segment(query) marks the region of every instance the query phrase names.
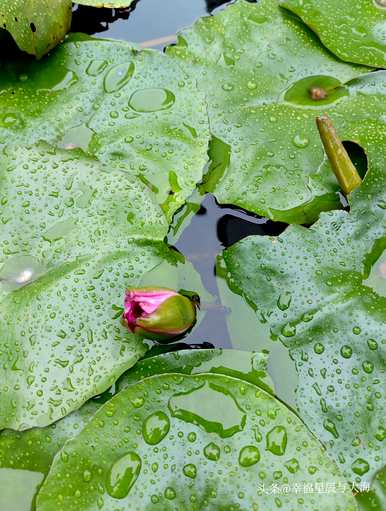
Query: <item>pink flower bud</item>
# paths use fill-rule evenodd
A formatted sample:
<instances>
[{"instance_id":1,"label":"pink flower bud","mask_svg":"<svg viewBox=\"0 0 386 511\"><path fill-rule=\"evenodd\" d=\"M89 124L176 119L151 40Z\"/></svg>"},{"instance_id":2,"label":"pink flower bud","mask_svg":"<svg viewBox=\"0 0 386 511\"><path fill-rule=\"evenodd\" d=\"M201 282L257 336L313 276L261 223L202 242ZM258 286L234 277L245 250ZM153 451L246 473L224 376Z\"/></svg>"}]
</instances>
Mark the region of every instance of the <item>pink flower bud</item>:
<instances>
[{"instance_id":1,"label":"pink flower bud","mask_svg":"<svg viewBox=\"0 0 386 511\"><path fill-rule=\"evenodd\" d=\"M132 332L146 338L155 340L160 342L164 342L182 335L192 327L196 319L196 310L195 306L190 299L170 289L153 287L155 288L146 288L128 289L125 296L123 318L125 323Z\"/></svg>"}]
</instances>

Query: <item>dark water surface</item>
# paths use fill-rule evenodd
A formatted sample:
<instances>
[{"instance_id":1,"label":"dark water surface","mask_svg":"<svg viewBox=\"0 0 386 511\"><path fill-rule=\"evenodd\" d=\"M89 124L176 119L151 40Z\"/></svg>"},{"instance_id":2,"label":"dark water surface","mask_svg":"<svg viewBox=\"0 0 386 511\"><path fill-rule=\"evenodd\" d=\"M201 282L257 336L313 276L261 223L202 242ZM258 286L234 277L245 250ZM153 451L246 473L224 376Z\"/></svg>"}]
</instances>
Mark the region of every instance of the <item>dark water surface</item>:
<instances>
[{"instance_id":1,"label":"dark water surface","mask_svg":"<svg viewBox=\"0 0 386 511\"><path fill-rule=\"evenodd\" d=\"M192 24L197 18L215 12L221 7L227 4L230 0L138 0L132 4L130 8L123 10L99 9L79 6L74 13L72 30L109 38L120 39L132 42L143 43L147 46L162 48L162 44L152 44L152 40L167 38L173 40L177 31Z\"/></svg>"}]
</instances>

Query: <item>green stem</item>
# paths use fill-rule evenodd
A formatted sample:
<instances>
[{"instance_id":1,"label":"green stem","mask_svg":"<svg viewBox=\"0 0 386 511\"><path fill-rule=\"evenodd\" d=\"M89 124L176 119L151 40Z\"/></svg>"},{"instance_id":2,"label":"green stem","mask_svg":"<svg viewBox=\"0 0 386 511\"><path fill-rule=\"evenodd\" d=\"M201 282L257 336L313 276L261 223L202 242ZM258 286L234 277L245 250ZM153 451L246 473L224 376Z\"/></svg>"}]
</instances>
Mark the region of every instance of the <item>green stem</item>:
<instances>
[{"instance_id":1,"label":"green stem","mask_svg":"<svg viewBox=\"0 0 386 511\"><path fill-rule=\"evenodd\" d=\"M339 138L333 125L331 119L326 115L324 115L316 118L317 125L325 150L337 179L343 192L347 195L357 188L362 182L362 180L356 168L352 162L343 144Z\"/></svg>"}]
</instances>

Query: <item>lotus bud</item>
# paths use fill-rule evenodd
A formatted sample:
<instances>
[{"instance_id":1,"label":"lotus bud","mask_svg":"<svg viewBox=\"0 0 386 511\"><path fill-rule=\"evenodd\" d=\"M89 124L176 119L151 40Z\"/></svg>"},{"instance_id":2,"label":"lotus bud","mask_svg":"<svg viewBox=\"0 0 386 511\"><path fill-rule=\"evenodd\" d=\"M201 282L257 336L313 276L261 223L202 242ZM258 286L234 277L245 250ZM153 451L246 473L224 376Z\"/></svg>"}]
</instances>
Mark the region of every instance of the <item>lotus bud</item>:
<instances>
[{"instance_id":1,"label":"lotus bud","mask_svg":"<svg viewBox=\"0 0 386 511\"><path fill-rule=\"evenodd\" d=\"M127 290L125 297L123 319L130 331L145 338L155 340L159 342L166 342L180 336L189 330L195 322L196 318L196 307L190 299L170 289L153 287L146 287L142 288L132 288Z\"/></svg>"}]
</instances>

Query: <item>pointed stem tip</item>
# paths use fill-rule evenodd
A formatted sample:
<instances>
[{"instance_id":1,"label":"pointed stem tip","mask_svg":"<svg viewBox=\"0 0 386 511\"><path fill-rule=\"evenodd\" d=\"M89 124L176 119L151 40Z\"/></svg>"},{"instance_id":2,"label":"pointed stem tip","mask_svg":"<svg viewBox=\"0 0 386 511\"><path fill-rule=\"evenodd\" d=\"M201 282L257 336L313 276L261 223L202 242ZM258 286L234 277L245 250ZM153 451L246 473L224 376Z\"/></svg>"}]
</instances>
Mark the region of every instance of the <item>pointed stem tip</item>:
<instances>
[{"instance_id":1,"label":"pointed stem tip","mask_svg":"<svg viewBox=\"0 0 386 511\"><path fill-rule=\"evenodd\" d=\"M316 118L317 125L325 150L337 179L343 192L347 195L357 188L362 182L362 180L356 168L350 158L342 142L339 138L333 125L331 119L326 115L324 115Z\"/></svg>"}]
</instances>

